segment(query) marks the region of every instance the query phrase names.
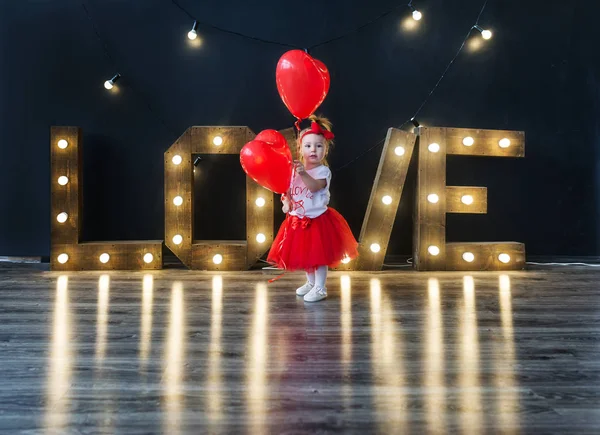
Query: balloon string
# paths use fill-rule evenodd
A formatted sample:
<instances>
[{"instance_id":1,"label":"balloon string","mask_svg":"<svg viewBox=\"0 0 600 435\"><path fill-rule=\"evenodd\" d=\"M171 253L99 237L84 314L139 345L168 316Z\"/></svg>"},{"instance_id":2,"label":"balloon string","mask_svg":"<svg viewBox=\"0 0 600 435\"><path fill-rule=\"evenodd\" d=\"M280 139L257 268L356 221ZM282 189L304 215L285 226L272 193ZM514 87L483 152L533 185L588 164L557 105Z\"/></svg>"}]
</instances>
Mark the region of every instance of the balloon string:
<instances>
[{"instance_id":1,"label":"balloon string","mask_svg":"<svg viewBox=\"0 0 600 435\"><path fill-rule=\"evenodd\" d=\"M295 125L296 128L299 132L300 130L300 125L301 119L299 118L297 118L297 120L294 125Z\"/></svg>"}]
</instances>

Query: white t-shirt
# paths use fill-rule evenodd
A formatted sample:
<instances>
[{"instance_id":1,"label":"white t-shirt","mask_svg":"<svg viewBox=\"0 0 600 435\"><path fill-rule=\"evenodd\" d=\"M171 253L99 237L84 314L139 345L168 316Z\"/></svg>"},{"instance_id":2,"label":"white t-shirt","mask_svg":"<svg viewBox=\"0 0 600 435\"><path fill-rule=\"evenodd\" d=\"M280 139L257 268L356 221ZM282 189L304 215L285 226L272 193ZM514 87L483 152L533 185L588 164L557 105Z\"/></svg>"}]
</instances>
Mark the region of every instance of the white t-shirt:
<instances>
[{"instance_id":1,"label":"white t-shirt","mask_svg":"<svg viewBox=\"0 0 600 435\"><path fill-rule=\"evenodd\" d=\"M296 173L291 182L291 198L292 210L289 214L300 218L307 217L312 219L317 217L326 212L330 197L329 188L332 174L330 169L326 165L322 165L306 171L310 176L316 180L326 179L326 186L322 189L314 193L310 191L303 181L301 176Z\"/></svg>"}]
</instances>

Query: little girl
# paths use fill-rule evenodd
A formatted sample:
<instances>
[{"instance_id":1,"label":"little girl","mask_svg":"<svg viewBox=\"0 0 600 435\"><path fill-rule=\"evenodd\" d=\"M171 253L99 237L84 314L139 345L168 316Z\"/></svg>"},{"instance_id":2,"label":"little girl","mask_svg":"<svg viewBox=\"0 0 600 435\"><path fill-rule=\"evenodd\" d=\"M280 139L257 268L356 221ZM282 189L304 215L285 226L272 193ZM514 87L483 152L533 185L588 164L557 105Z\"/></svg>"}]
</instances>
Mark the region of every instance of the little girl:
<instances>
[{"instance_id":1,"label":"little girl","mask_svg":"<svg viewBox=\"0 0 600 435\"><path fill-rule=\"evenodd\" d=\"M328 207L330 196L329 188L332 174L327 165L326 158L334 137L329 120L312 115L311 120L311 127L301 131L298 137L298 154L300 161L296 161L290 188L286 194L282 196L283 210L287 215L274 241L268 256L268 261L280 268L288 270L302 270L306 272L307 282L296 290L296 295L304 297L305 302L315 302L327 298L326 282L328 267L335 267L345 258L351 259L358 256L358 244L344 218L335 210Z\"/></svg>"}]
</instances>

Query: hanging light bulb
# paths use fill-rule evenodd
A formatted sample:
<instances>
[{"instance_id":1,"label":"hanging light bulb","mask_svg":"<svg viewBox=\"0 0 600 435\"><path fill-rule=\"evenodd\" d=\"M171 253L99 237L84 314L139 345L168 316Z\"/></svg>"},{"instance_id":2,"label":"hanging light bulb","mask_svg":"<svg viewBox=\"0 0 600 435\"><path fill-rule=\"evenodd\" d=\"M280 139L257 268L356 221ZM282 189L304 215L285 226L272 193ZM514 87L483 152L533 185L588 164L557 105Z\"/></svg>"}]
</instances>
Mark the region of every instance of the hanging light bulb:
<instances>
[{"instance_id":1,"label":"hanging light bulb","mask_svg":"<svg viewBox=\"0 0 600 435\"><path fill-rule=\"evenodd\" d=\"M188 38L191 40L195 40L197 37L197 33L198 23L195 19L192 30L191 29L188 33Z\"/></svg>"},{"instance_id":2,"label":"hanging light bulb","mask_svg":"<svg viewBox=\"0 0 600 435\"><path fill-rule=\"evenodd\" d=\"M118 73L109 80L105 81L104 86L107 90L109 90L113 88L114 83L120 79L121 75Z\"/></svg>"},{"instance_id":3,"label":"hanging light bulb","mask_svg":"<svg viewBox=\"0 0 600 435\"><path fill-rule=\"evenodd\" d=\"M412 0L408 3L408 7L412 10L412 18L416 21L418 21L422 19L422 13L414 8L412 5Z\"/></svg>"},{"instance_id":4,"label":"hanging light bulb","mask_svg":"<svg viewBox=\"0 0 600 435\"><path fill-rule=\"evenodd\" d=\"M481 33L483 39L487 40L491 39L492 35L492 31L481 28L479 25L474 25L473 28L477 30Z\"/></svg>"}]
</instances>

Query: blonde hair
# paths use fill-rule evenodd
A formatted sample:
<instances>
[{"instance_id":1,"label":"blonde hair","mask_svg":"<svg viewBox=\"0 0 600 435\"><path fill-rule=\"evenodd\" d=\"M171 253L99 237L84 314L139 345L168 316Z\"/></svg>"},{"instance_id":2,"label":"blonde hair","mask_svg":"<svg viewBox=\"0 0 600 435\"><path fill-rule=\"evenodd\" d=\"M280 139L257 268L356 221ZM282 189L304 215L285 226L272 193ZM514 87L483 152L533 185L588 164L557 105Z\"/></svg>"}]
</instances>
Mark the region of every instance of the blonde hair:
<instances>
[{"instance_id":1,"label":"blonde hair","mask_svg":"<svg viewBox=\"0 0 600 435\"><path fill-rule=\"evenodd\" d=\"M321 129L325 130L332 131L332 125L331 121L327 118L322 116L318 116L313 114L308 118L311 122L315 122L320 125ZM302 152L302 143L301 138L304 133L311 130L311 128L306 128L299 132L297 139L297 156L300 161L304 164L304 160ZM322 164L328 167L327 156L330 150L334 144L334 140L329 140L325 139L325 152Z\"/></svg>"}]
</instances>

